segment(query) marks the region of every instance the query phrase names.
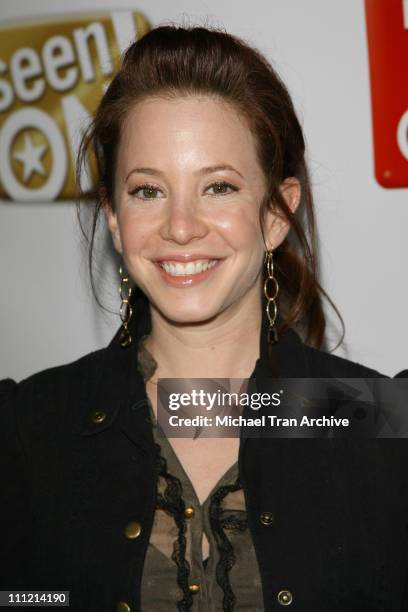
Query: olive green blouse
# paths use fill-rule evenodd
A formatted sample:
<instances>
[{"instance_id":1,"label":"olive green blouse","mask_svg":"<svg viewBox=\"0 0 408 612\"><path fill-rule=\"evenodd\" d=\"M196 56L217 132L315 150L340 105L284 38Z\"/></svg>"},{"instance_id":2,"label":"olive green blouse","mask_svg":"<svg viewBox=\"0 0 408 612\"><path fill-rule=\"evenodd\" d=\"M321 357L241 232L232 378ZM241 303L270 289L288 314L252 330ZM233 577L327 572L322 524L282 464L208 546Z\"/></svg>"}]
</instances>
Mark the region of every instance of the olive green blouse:
<instances>
[{"instance_id":1,"label":"olive green blouse","mask_svg":"<svg viewBox=\"0 0 408 612\"><path fill-rule=\"evenodd\" d=\"M188 587L192 606L178 607L177 603L183 599L183 591L177 581L177 563L172 557L178 535L178 528L172 514L164 509L156 508L150 539L145 559L142 581L141 598L142 612L167 612L185 609L194 612L220 612L227 610L238 612L264 612L261 583L255 551L247 524L245 502L242 489L230 491L222 498L218 515L223 534L223 549L231 547L232 565L230 570L222 570L223 564L219 547L220 537L212 531L210 518L211 502L221 488L235 483L238 476L238 462L231 466L220 479L201 506L192 484L171 445L158 424L149 401L154 440L161 448L161 456L167 462L167 472L179 480L182 488L182 498L185 504L184 517L186 545L185 558L190 569L188 576ZM151 376L158 365L143 343L147 336L142 336L138 350L138 368L146 382ZM235 598L235 605L223 606L225 577ZM204 532L209 542L209 558L202 560L202 542ZM164 494L167 484L163 476L158 477L158 494Z\"/></svg>"}]
</instances>

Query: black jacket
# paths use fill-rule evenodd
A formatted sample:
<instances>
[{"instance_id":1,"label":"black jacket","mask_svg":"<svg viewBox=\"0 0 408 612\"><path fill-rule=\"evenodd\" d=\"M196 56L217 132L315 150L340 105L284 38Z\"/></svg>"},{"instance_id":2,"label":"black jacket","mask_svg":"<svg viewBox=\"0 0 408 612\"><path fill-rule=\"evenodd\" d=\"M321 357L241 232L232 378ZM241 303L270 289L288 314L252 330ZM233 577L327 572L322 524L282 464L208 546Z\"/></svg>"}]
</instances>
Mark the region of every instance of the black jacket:
<instances>
[{"instance_id":1,"label":"black jacket","mask_svg":"<svg viewBox=\"0 0 408 612\"><path fill-rule=\"evenodd\" d=\"M28 589L70 590L70 610L104 612L129 609L140 612L140 582L155 509L155 478L153 441L143 380L136 370L136 339L151 330L147 302L141 301L134 313L134 341L129 349L120 348L117 334L108 347L91 353L74 362L37 373L17 384L9 378L1 382L0 437L1 458L0 589ZM279 611L284 607L278 594L286 589L292 594L289 610L321 612L395 612L408 609L408 550L407 531L408 509L408 445L405 439L289 438L242 438L240 443L239 468L247 505L249 524L259 562L266 612ZM306 346L291 329L280 337L274 353L284 377L374 378L382 375L365 367ZM260 352L252 377L272 380L266 356L266 321L263 317ZM125 527L136 520L142 526L139 537L128 538ZM260 515L269 511L274 517L265 524Z\"/></svg>"}]
</instances>

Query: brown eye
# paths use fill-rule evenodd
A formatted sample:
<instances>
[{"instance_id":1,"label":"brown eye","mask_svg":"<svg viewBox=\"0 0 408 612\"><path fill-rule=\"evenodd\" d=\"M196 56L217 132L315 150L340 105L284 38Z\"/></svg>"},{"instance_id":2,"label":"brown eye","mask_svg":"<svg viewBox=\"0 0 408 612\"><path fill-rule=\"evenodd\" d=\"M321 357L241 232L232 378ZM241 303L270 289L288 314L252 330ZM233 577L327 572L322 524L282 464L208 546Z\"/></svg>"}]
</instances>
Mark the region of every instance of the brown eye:
<instances>
[{"instance_id":1,"label":"brown eye","mask_svg":"<svg viewBox=\"0 0 408 612\"><path fill-rule=\"evenodd\" d=\"M143 188L142 191L143 197L148 198L152 198L157 196L158 189L151 187L145 187L147 188Z\"/></svg>"},{"instance_id":2,"label":"brown eye","mask_svg":"<svg viewBox=\"0 0 408 612\"><path fill-rule=\"evenodd\" d=\"M152 185L146 184L144 185L140 185L130 192L130 195L135 195L135 196L145 200L150 199L154 199L158 197L158 193L161 193L161 190Z\"/></svg>"},{"instance_id":3,"label":"brown eye","mask_svg":"<svg viewBox=\"0 0 408 612\"><path fill-rule=\"evenodd\" d=\"M236 187L226 182L216 182L218 183L214 183L207 188L209 189L213 189L213 194L210 195L225 195L239 190Z\"/></svg>"}]
</instances>

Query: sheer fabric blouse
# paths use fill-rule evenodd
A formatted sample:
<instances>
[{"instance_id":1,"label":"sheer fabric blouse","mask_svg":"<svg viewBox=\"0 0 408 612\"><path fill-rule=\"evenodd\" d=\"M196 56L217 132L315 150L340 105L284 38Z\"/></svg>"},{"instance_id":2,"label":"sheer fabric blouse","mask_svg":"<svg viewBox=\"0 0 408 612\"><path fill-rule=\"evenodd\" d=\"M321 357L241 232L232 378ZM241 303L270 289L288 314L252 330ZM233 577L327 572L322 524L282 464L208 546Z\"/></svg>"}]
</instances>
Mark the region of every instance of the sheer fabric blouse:
<instances>
[{"instance_id":1,"label":"sheer fabric blouse","mask_svg":"<svg viewBox=\"0 0 408 612\"><path fill-rule=\"evenodd\" d=\"M141 594L142 612L168 612L172 610L184 610L194 612L220 612L226 610L237 612L264 612L261 582L255 551L247 522L244 496L238 480L238 462L227 469L201 506L190 480L168 440L157 423L152 407L149 401L154 440L160 453L156 509L143 571ZM147 336L143 336L138 347L138 368L146 382L157 368L157 363L144 345ZM204 532L209 542L209 555L207 559L202 559L202 540Z\"/></svg>"}]
</instances>

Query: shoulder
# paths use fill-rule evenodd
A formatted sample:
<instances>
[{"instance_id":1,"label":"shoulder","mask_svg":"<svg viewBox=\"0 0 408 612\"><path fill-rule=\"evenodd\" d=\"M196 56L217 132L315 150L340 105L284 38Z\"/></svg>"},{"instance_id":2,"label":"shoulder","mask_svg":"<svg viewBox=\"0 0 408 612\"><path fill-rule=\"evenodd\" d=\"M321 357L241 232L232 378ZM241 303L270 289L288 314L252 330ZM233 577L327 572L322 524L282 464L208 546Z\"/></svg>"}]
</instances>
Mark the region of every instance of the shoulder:
<instances>
[{"instance_id":1,"label":"shoulder","mask_svg":"<svg viewBox=\"0 0 408 612\"><path fill-rule=\"evenodd\" d=\"M404 369L393 375L389 376L377 370L370 368L363 364L346 359L325 351L320 350L303 344L305 356L311 371L311 376L329 377L372 378L408 378L408 369Z\"/></svg>"},{"instance_id":2,"label":"shoulder","mask_svg":"<svg viewBox=\"0 0 408 612\"><path fill-rule=\"evenodd\" d=\"M311 377L316 377L329 378L333 377L346 378L386 378L386 375L364 365L324 351L303 344L305 358L307 362Z\"/></svg>"},{"instance_id":3,"label":"shoulder","mask_svg":"<svg viewBox=\"0 0 408 612\"><path fill-rule=\"evenodd\" d=\"M390 378L384 374L378 371L365 365L339 356L321 349L315 348L305 343L298 332L294 328L289 328L281 337L276 346L278 362L281 366L281 370L286 377L299 378Z\"/></svg>"},{"instance_id":4,"label":"shoulder","mask_svg":"<svg viewBox=\"0 0 408 612\"><path fill-rule=\"evenodd\" d=\"M73 382L83 374L87 370L89 371L96 368L98 363L102 359L106 349L102 349L88 353L71 362L56 366L50 367L32 374L18 382L10 378L0 380L0 397L10 391L21 392L45 389L64 382L65 381Z\"/></svg>"},{"instance_id":5,"label":"shoulder","mask_svg":"<svg viewBox=\"0 0 408 612\"><path fill-rule=\"evenodd\" d=\"M13 420L16 426L22 420L28 422L40 419L53 411L53 406L66 406L72 401L78 400L83 394L85 388L92 384L92 380L99 375L101 361L107 349L101 349L82 356L74 361L42 370L31 375L18 382L11 378L0 380L0 424L6 420L10 425Z\"/></svg>"}]
</instances>

